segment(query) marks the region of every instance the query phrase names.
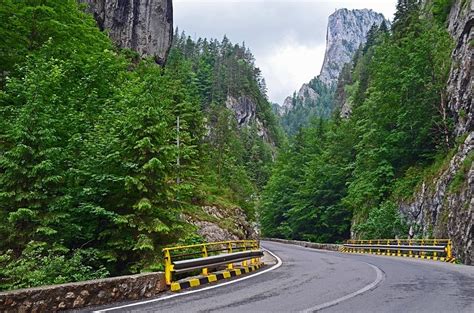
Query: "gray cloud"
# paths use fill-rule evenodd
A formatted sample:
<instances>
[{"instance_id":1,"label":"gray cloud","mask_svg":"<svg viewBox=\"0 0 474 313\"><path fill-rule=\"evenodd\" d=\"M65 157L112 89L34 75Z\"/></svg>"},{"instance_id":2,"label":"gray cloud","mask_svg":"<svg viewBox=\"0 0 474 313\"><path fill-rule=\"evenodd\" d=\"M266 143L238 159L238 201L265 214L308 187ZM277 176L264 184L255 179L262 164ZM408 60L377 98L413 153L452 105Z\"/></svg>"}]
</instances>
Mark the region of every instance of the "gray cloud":
<instances>
[{"instance_id":1,"label":"gray cloud","mask_svg":"<svg viewBox=\"0 0 474 313\"><path fill-rule=\"evenodd\" d=\"M324 42L326 28L327 16L333 11L330 5L325 3L319 4L305 2L296 4L291 4L284 2L262 2L206 1L197 3L188 1L174 3L175 17L175 24L192 36L203 37L214 37L221 38L226 33L233 42L246 42L254 52L267 49L269 44L279 42L282 37L290 36L299 42L310 44L317 42Z\"/></svg>"},{"instance_id":2,"label":"gray cloud","mask_svg":"<svg viewBox=\"0 0 474 313\"><path fill-rule=\"evenodd\" d=\"M265 76L269 90L269 96L272 101L281 102L285 96L290 94L303 83L319 73L323 55L322 48L325 44L327 18L335 9L345 7L365 7L372 8L377 11L375 6L384 7L394 7L395 0L382 1L378 0L347 0L342 2L328 1L303 1L295 0L289 1L243 0L239 1L231 0L206 1L180 0L174 0L174 14L175 26L184 31L191 37L221 38L226 34L232 42L237 43L245 42L256 57L257 65L261 67ZM302 56L296 52L305 49L310 52L304 54L305 60L301 60ZM283 58L271 57L283 50L286 51ZM298 67L290 69L295 72L289 74L287 67ZM296 49L293 57L292 49Z\"/></svg>"}]
</instances>

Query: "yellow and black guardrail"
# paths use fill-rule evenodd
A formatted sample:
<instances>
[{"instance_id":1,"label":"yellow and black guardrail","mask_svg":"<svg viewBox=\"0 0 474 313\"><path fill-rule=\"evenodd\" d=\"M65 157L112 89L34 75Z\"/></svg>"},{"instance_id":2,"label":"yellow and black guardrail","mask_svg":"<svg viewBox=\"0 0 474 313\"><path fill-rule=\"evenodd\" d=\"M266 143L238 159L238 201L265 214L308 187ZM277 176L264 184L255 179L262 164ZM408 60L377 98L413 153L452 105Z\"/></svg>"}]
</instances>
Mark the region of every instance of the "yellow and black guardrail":
<instances>
[{"instance_id":1,"label":"yellow and black guardrail","mask_svg":"<svg viewBox=\"0 0 474 313\"><path fill-rule=\"evenodd\" d=\"M198 286L202 284L209 283L219 280L236 276L258 269L262 264L259 259L264 255L257 240L239 240L237 241L229 241L180 246L172 247L163 249L165 264L165 274L166 284L170 286L172 291L177 291L186 288ZM190 279L182 282L173 282L173 277L175 274L195 272L199 270L202 277ZM218 270L222 268L225 269L209 275L210 270ZM242 262L240 267L234 269L234 264Z\"/></svg>"},{"instance_id":2,"label":"yellow and black guardrail","mask_svg":"<svg viewBox=\"0 0 474 313\"><path fill-rule=\"evenodd\" d=\"M344 243L341 249L342 252L353 253L365 253L381 255L406 257L435 260L453 263L455 262L455 258L453 257L451 240L447 239L379 239L375 240L349 240Z\"/></svg>"}]
</instances>

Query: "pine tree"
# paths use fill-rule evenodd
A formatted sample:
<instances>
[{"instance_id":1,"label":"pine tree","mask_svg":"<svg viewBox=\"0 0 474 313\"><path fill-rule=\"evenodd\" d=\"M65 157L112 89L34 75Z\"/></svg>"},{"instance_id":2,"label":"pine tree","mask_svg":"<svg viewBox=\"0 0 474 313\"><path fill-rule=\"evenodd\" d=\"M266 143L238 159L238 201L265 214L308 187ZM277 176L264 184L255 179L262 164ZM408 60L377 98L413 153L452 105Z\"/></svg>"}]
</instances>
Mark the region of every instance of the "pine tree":
<instances>
[{"instance_id":1,"label":"pine tree","mask_svg":"<svg viewBox=\"0 0 474 313\"><path fill-rule=\"evenodd\" d=\"M392 28L396 36L401 36L404 31L408 29L411 23L418 19L420 7L420 0L398 0L394 17L394 20L392 24Z\"/></svg>"}]
</instances>

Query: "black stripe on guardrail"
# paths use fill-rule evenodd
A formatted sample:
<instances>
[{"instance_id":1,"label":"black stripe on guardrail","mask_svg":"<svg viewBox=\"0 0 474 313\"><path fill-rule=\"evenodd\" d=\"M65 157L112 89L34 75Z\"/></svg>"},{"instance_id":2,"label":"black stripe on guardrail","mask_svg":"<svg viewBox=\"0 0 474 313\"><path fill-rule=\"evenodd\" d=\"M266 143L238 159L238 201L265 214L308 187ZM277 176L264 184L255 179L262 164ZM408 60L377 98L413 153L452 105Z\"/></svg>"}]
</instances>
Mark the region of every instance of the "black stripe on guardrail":
<instances>
[{"instance_id":1,"label":"black stripe on guardrail","mask_svg":"<svg viewBox=\"0 0 474 313\"><path fill-rule=\"evenodd\" d=\"M251 251L237 252L228 254L212 256L194 259L177 261L173 262L175 272L176 271L184 270L189 268L193 269L197 267L209 267L215 264L225 263L226 262L231 263L236 260L255 258L263 256L263 250L258 250L256 251Z\"/></svg>"},{"instance_id":2,"label":"black stripe on guardrail","mask_svg":"<svg viewBox=\"0 0 474 313\"><path fill-rule=\"evenodd\" d=\"M262 263L246 267L240 267L235 269L231 269L214 274L210 274L205 277L190 279L180 282L173 282L171 285L171 291L178 291L192 287L194 287L210 283L232 277L235 277L243 274L248 273L255 271L263 266L265 264Z\"/></svg>"},{"instance_id":3,"label":"black stripe on guardrail","mask_svg":"<svg viewBox=\"0 0 474 313\"><path fill-rule=\"evenodd\" d=\"M180 287L183 289L185 289L190 287L190 282L188 281L186 281L182 283L181 282Z\"/></svg>"}]
</instances>

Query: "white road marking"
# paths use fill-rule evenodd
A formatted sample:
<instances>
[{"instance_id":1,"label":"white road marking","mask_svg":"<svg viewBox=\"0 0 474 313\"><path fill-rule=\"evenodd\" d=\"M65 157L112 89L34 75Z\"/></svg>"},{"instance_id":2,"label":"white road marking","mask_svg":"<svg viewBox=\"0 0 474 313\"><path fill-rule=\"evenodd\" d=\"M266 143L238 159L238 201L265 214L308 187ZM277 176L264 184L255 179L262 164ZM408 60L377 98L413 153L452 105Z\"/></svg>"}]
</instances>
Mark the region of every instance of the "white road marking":
<instances>
[{"instance_id":1,"label":"white road marking","mask_svg":"<svg viewBox=\"0 0 474 313\"><path fill-rule=\"evenodd\" d=\"M278 262L270 268L263 270L263 271L230 281L207 287L196 290L192 290L171 295L155 299L143 301L125 305L110 308L94 311L92 313L98 313L107 312L120 309L152 303L158 302L166 300L177 297L183 296L200 292L208 290L225 286L231 284L235 283L255 277L276 269L282 265L282 260L276 255L267 249L263 249L274 257Z\"/></svg>"},{"instance_id":2,"label":"white road marking","mask_svg":"<svg viewBox=\"0 0 474 313\"><path fill-rule=\"evenodd\" d=\"M359 295L373 289L374 288L383 280L384 276L383 272L377 267L371 264L364 262L360 262L366 264L372 267L376 272L376 278L373 282L366 286L354 292L342 297L329 302L323 303L307 309L303 311L301 311L301 313L305 313L314 312L330 307Z\"/></svg>"}]
</instances>

